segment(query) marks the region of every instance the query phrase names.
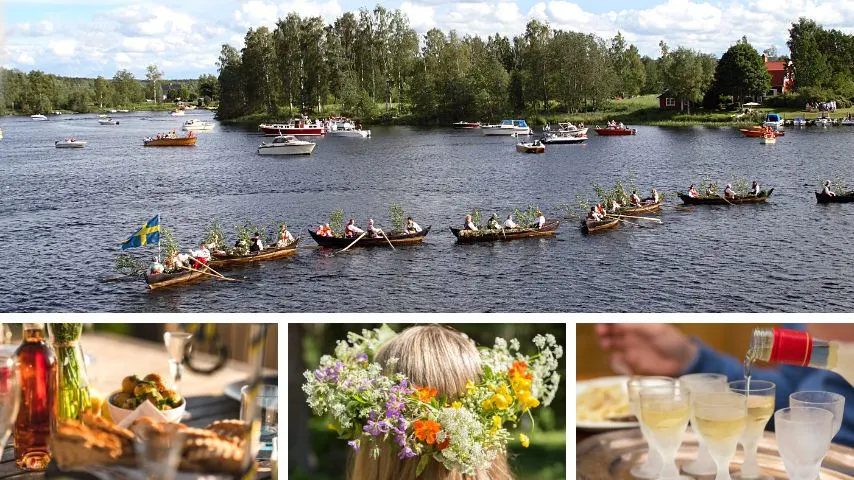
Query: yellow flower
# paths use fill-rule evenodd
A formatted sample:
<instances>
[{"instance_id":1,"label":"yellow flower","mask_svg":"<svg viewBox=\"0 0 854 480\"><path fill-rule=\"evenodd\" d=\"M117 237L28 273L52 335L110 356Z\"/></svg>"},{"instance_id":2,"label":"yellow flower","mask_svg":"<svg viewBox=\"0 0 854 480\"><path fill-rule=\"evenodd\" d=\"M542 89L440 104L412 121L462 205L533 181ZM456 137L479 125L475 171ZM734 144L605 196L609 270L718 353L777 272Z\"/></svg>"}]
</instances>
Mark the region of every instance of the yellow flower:
<instances>
[{"instance_id":1,"label":"yellow flower","mask_svg":"<svg viewBox=\"0 0 854 480\"><path fill-rule=\"evenodd\" d=\"M492 397L481 402L481 404L483 408L488 410L493 408L493 401Z\"/></svg>"},{"instance_id":2,"label":"yellow flower","mask_svg":"<svg viewBox=\"0 0 854 480\"><path fill-rule=\"evenodd\" d=\"M471 393L472 391L476 389L476 387L472 380L468 380L465 387L467 391L467 393Z\"/></svg>"},{"instance_id":3,"label":"yellow flower","mask_svg":"<svg viewBox=\"0 0 854 480\"><path fill-rule=\"evenodd\" d=\"M540 404L539 400L529 394L531 393L527 391L523 391L519 393L518 398L523 412L531 408L537 408Z\"/></svg>"},{"instance_id":4,"label":"yellow flower","mask_svg":"<svg viewBox=\"0 0 854 480\"><path fill-rule=\"evenodd\" d=\"M459 401L455 401L451 403L451 408L458 409L459 409L462 407L462 403Z\"/></svg>"},{"instance_id":5,"label":"yellow flower","mask_svg":"<svg viewBox=\"0 0 854 480\"><path fill-rule=\"evenodd\" d=\"M491 430L495 431L498 430L501 426L503 422L501 417L497 415L494 415L492 419L493 421L493 429Z\"/></svg>"},{"instance_id":6,"label":"yellow flower","mask_svg":"<svg viewBox=\"0 0 854 480\"><path fill-rule=\"evenodd\" d=\"M528 448L530 443L530 441L528 437L523 433L519 433L519 438L523 447Z\"/></svg>"}]
</instances>

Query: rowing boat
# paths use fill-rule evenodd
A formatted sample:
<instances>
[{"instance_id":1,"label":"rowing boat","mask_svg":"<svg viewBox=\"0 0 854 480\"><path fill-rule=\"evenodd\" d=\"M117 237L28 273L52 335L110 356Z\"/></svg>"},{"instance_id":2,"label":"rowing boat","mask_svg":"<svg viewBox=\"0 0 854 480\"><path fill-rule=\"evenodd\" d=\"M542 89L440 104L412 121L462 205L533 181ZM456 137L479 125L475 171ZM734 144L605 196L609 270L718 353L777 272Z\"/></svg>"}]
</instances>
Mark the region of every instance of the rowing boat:
<instances>
[{"instance_id":1,"label":"rowing boat","mask_svg":"<svg viewBox=\"0 0 854 480\"><path fill-rule=\"evenodd\" d=\"M854 202L854 191L850 191L842 194L834 195L836 196L827 195L822 192L815 192L816 199L818 204L835 203L849 203Z\"/></svg>"},{"instance_id":2,"label":"rowing boat","mask_svg":"<svg viewBox=\"0 0 854 480\"><path fill-rule=\"evenodd\" d=\"M283 247L266 247L263 251L251 252L244 255L231 254L222 251L218 252L213 252L211 255L210 267L217 268L260 261L272 260L294 255L296 254L301 237L298 237L291 243Z\"/></svg>"},{"instance_id":3,"label":"rowing boat","mask_svg":"<svg viewBox=\"0 0 854 480\"><path fill-rule=\"evenodd\" d=\"M547 220L542 228L530 227L523 227L511 229L489 229L473 231L450 227L451 232L456 236L458 243L470 243L494 241L502 241L526 238L543 237L554 236L560 223L558 220Z\"/></svg>"},{"instance_id":4,"label":"rowing boat","mask_svg":"<svg viewBox=\"0 0 854 480\"><path fill-rule=\"evenodd\" d=\"M372 238L366 235L353 246L360 247L388 246L389 241L394 245L402 245L419 244L429 232L431 226L427 226L420 232L412 233L394 232L387 234L387 241L385 237L380 237ZM336 236L330 237L318 235L310 228L309 233L318 245L325 247L336 248L345 248L356 240L359 237L348 237Z\"/></svg>"},{"instance_id":5,"label":"rowing boat","mask_svg":"<svg viewBox=\"0 0 854 480\"><path fill-rule=\"evenodd\" d=\"M619 225L620 220L617 218L607 218L602 220L597 220L587 219L581 221L581 228L585 233L590 234L615 228Z\"/></svg>"},{"instance_id":6,"label":"rowing boat","mask_svg":"<svg viewBox=\"0 0 854 480\"><path fill-rule=\"evenodd\" d=\"M763 190L757 195L750 194L742 196L736 196L732 198L726 198L722 196L712 196L692 197L681 192L677 193L684 204L691 205L723 205L734 204L761 203L765 202L774 190L773 188L768 190Z\"/></svg>"},{"instance_id":7,"label":"rowing boat","mask_svg":"<svg viewBox=\"0 0 854 480\"><path fill-rule=\"evenodd\" d=\"M166 272L158 274L145 273L145 278L149 289L153 289L172 286L192 281L204 276L210 276L206 274L208 269L205 265L204 270L182 270L174 272Z\"/></svg>"},{"instance_id":8,"label":"rowing boat","mask_svg":"<svg viewBox=\"0 0 854 480\"><path fill-rule=\"evenodd\" d=\"M624 207L619 210L618 214L623 215L630 215L655 212L660 210L662 202L660 199L658 202L652 202L649 199L648 203L646 202L638 206L630 206Z\"/></svg>"}]
</instances>

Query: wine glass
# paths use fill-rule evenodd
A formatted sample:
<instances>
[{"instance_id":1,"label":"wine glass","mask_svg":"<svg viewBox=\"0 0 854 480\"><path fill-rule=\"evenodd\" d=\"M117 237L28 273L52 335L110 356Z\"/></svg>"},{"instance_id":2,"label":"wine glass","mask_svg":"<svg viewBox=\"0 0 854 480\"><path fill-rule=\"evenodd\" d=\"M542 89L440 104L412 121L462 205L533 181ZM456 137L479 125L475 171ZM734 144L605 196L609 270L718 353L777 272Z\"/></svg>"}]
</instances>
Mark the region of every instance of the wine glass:
<instances>
[{"instance_id":1,"label":"wine glass","mask_svg":"<svg viewBox=\"0 0 854 480\"><path fill-rule=\"evenodd\" d=\"M774 414L776 435L779 452L790 480L816 480L819 476L822 461L830 447L830 443L834 433L833 427L834 417L832 413L825 409L810 407L790 407L778 411Z\"/></svg>"},{"instance_id":2,"label":"wine glass","mask_svg":"<svg viewBox=\"0 0 854 480\"><path fill-rule=\"evenodd\" d=\"M669 377L652 376L648 377L633 377L628 382L628 393L630 409L632 413L637 417L642 435L644 439L648 444L648 453L644 463L633 467L629 473L636 478L643 479L657 479L662 468L662 460L661 456L653 444L649 439L649 432L642 418L640 408L640 399L639 394L642 389L648 387L656 387L672 385L675 383L675 379Z\"/></svg>"},{"instance_id":3,"label":"wine glass","mask_svg":"<svg viewBox=\"0 0 854 480\"><path fill-rule=\"evenodd\" d=\"M20 404L21 391L19 375L16 362L13 357L4 356L0 356L0 452L4 449L16 420Z\"/></svg>"},{"instance_id":4,"label":"wine glass","mask_svg":"<svg viewBox=\"0 0 854 480\"><path fill-rule=\"evenodd\" d=\"M688 388L675 383L668 386L651 387L643 388L639 393L641 418L648 431L648 441L655 446L662 458L663 467L660 473L660 480L672 480L680 478L679 470L676 465L675 458L688 424L690 415L690 394Z\"/></svg>"},{"instance_id":5,"label":"wine glass","mask_svg":"<svg viewBox=\"0 0 854 480\"><path fill-rule=\"evenodd\" d=\"M173 389L180 394L178 386L183 374L183 361L184 357L187 352L187 345L192 337L191 333L180 331L164 332L164 341L169 358L170 372L172 379Z\"/></svg>"},{"instance_id":6,"label":"wine glass","mask_svg":"<svg viewBox=\"0 0 854 480\"><path fill-rule=\"evenodd\" d=\"M716 480L731 480L729 465L736 452L738 442L744 432L747 420L747 396L734 392L711 392L692 398L694 419L694 423L699 433L703 437L709 451L715 461L717 468Z\"/></svg>"},{"instance_id":7,"label":"wine glass","mask_svg":"<svg viewBox=\"0 0 854 480\"><path fill-rule=\"evenodd\" d=\"M839 394L825 391L801 391L790 394L789 398L790 402L790 407L811 407L824 409L829 411L833 414L832 433L834 438L840 430L843 418L845 397Z\"/></svg>"},{"instance_id":8,"label":"wine glass","mask_svg":"<svg viewBox=\"0 0 854 480\"><path fill-rule=\"evenodd\" d=\"M731 391L745 395L747 399L747 420L745 428L740 440L744 453L744 460L741 467L740 479L756 479L762 477L757 457L758 444L766 426L774 412L775 404L776 386L772 381L752 380L748 381L742 380L730 382L729 386Z\"/></svg>"},{"instance_id":9,"label":"wine glass","mask_svg":"<svg viewBox=\"0 0 854 480\"><path fill-rule=\"evenodd\" d=\"M726 391L727 387L727 375L711 373L696 373L694 374L689 374L679 377L679 383L687 386L692 396L708 392L717 392ZM686 473L697 476L706 475L714 475L717 471L717 467L706 446L702 436L698 436L698 455L697 459L689 463L685 464L682 468ZM691 425L692 430L696 431L696 427L693 422L693 417L688 424Z\"/></svg>"}]
</instances>

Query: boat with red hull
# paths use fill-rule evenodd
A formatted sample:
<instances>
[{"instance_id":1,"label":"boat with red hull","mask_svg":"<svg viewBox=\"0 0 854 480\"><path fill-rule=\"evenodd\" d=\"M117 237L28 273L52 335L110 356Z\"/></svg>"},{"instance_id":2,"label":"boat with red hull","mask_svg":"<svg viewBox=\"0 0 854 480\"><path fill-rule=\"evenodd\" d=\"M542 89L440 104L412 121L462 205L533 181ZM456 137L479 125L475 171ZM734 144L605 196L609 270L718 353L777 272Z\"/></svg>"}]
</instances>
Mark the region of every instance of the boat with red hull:
<instances>
[{"instance_id":1,"label":"boat with red hull","mask_svg":"<svg viewBox=\"0 0 854 480\"><path fill-rule=\"evenodd\" d=\"M601 136L621 136L636 135L636 129L629 128L608 127L604 128L595 128L596 133Z\"/></svg>"}]
</instances>

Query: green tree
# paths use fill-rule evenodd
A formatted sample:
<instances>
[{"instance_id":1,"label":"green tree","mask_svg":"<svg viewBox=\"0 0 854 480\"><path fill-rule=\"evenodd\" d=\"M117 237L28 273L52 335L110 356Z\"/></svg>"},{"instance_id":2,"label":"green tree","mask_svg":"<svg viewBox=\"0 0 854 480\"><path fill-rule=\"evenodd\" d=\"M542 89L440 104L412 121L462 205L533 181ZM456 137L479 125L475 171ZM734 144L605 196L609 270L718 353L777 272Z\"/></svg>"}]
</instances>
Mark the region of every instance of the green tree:
<instances>
[{"instance_id":1,"label":"green tree","mask_svg":"<svg viewBox=\"0 0 854 480\"><path fill-rule=\"evenodd\" d=\"M198 94L205 103L218 100L219 96L219 86L217 77L211 74L201 74L198 80Z\"/></svg>"},{"instance_id":2,"label":"green tree","mask_svg":"<svg viewBox=\"0 0 854 480\"><path fill-rule=\"evenodd\" d=\"M256 29L249 29L244 39L244 47L241 52L241 64L240 73L244 80L246 86L245 90L246 106L249 112L275 112L275 105L273 101L272 80L272 71L275 59L272 33L265 27L260 27Z\"/></svg>"},{"instance_id":3,"label":"green tree","mask_svg":"<svg viewBox=\"0 0 854 480\"><path fill-rule=\"evenodd\" d=\"M702 55L690 49L680 47L668 54L668 66L664 73L664 86L671 91L676 98L686 99L690 102L688 106L688 113L690 113L690 103L697 103L701 101L712 80L711 72L705 70Z\"/></svg>"},{"instance_id":4,"label":"green tree","mask_svg":"<svg viewBox=\"0 0 854 480\"><path fill-rule=\"evenodd\" d=\"M715 72L715 91L724 95L732 95L735 100L742 103L746 96L751 97L761 96L771 88L771 77L762 58L752 45L747 42L746 37L729 48L723 55L718 63Z\"/></svg>"},{"instance_id":5,"label":"green tree","mask_svg":"<svg viewBox=\"0 0 854 480\"><path fill-rule=\"evenodd\" d=\"M155 104L159 103L162 96L162 93L160 87L160 81L163 77L163 73L158 69L157 65L151 64L146 67L146 78L151 85L152 89L152 94Z\"/></svg>"},{"instance_id":6,"label":"green tree","mask_svg":"<svg viewBox=\"0 0 854 480\"><path fill-rule=\"evenodd\" d=\"M819 38L821 34L821 29L814 21L801 17L797 23L793 23L789 30L790 38L787 44L790 50L795 67L795 85L797 89L812 87L822 88L830 81L831 73L826 57L819 47Z\"/></svg>"},{"instance_id":7,"label":"green tree","mask_svg":"<svg viewBox=\"0 0 854 480\"><path fill-rule=\"evenodd\" d=\"M140 83L136 80L134 76L130 71L124 69L118 71L113 78L112 84L113 100L112 105L127 105L137 102L141 97L141 92Z\"/></svg>"},{"instance_id":8,"label":"green tree","mask_svg":"<svg viewBox=\"0 0 854 480\"><path fill-rule=\"evenodd\" d=\"M246 96L245 92L246 86L241 71L241 58L239 53L235 48L225 43L222 47L218 60L219 82L219 89L221 93L220 104L217 110L217 114L218 118L225 119L235 118L243 114L246 110Z\"/></svg>"},{"instance_id":9,"label":"green tree","mask_svg":"<svg viewBox=\"0 0 854 480\"><path fill-rule=\"evenodd\" d=\"M94 81L93 88L94 86L94 97L95 101L99 106L99 108L104 108L104 102L109 100L111 93L110 83L102 76L98 76Z\"/></svg>"}]
</instances>

